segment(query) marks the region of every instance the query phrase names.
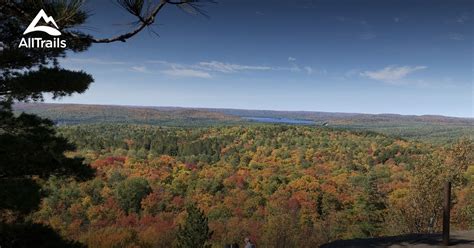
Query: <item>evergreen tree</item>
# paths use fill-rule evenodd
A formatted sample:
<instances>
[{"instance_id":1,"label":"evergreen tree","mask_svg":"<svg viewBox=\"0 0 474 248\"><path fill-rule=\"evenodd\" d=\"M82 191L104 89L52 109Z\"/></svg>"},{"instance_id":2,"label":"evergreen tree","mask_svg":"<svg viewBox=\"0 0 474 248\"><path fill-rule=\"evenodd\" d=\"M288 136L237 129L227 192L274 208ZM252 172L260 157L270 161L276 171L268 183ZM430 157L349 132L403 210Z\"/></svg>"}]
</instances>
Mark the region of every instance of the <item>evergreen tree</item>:
<instances>
[{"instance_id":1,"label":"evergreen tree","mask_svg":"<svg viewBox=\"0 0 474 248\"><path fill-rule=\"evenodd\" d=\"M200 248L211 247L207 242L211 237L213 233L208 226L208 219L205 215L204 212L197 207L193 203L186 208L187 214L187 218L184 224L179 227L177 235L177 248Z\"/></svg>"},{"instance_id":2,"label":"evergreen tree","mask_svg":"<svg viewBox=\"0 0 474 248\"><path fill-rule=\"evenodd\" d=\"M121 182L117 187L116 192L118 202L122 209L128 213L132 212L139 213L141 206L141 201L152 191L146 179L142 178L131 178Z\"/></svg>"},{"instance_id":3,"label":"evergreen tree","mask_svg":"<svg viewBox=\"0 0 474 248\"><path fill-rule=\"evenodd\" d=\"M0 204L0 224L11 223L20 223L26 214L38 205L40 198L35 178L41 178L45 179L52 175L71 176L82 179L91 177L93 173L92 169L83 163L82 158L68 158L63 154L76 148L64 138L58 137L52 121L29 114L13 115L12 104L19 101L42 101L44 93L49 93L55 98L84 92L93 80L91 76L81 71L73 71L60 68L57 59L65 56L67 51L77 52L86 50L91 43L83 40L73 39L68 35L64 36L68 43L68 47L63 49L37 49L19 48L18 43L23 31L41 7L50 13L58 14L55 19L64 20L60 22L62 27L71 27L79 25L85 21L87 14L80 9L80 1L5 1L0 8L0 146L0 195L3 199ZM34 200L24 201L23 195L32 195ZM70 18L62 18L70 15Z\"/></svg>"}]
</instances>

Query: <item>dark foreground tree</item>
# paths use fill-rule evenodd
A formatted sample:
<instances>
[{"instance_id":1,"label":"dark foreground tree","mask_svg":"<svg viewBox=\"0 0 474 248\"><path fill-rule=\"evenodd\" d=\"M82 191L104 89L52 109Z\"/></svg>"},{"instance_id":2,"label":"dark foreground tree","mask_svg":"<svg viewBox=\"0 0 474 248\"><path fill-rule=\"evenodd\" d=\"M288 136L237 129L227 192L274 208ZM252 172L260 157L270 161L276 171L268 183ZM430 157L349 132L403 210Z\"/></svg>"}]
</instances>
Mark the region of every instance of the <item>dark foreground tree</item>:
<instances>
[{"instance_id":1,"label":"dark foreground tree","mask_svg":"<svg viewBox=\"0 0 474 248\"><path fill-rule=\"evenodd\" d=\"M127 40L153 24L157 15L165 5L175 5L196 13L201 13L199 0L185 0L175 1L161 0L155 1L133 0L117 0L117 3L131 14L138 18L131 31L115 37L98 39L75 29L87 20L88 14L83 9L84 0L0 0L0 247L7 247L48 247L77 246L63 240L47 227L25 222L25 216L37 207L41 199L40 188L37 182L53 175L87 179L93 175L93 170L83 163L83 159L65 156L65 152L72 151L76 148L64 138L57 136L53 122L30 114L22 114L18 116L13 114L13 103L21 101L42 101L44 93L49 93L53 98L57 98L85 92L93 81L92 76L82 71L67 70L60 67L57 59L65 57L67 52L75 53L85 51L94 43L106 43ZM62 33L61 38L67 41L67 48L19 48L20 38L29 36L51 39L47 34L34 32L25 36L22 34L41 8L51 16L53 16Z\"/></svg>"},{"instance_id":2,"label":"dark foreground tree","mask_svg":"<svg viewBox=\"0 0 474 248\"><path fill-rule=\"evenodd\" d=\"M207 242L211 237L213 233L208 226L208 219L205 215L204 212L197 207L193 203L186 208L187 216L185 223L179 227L177 235L177 248L200 248L211 247Z\"/></svg>"}]
</instances>

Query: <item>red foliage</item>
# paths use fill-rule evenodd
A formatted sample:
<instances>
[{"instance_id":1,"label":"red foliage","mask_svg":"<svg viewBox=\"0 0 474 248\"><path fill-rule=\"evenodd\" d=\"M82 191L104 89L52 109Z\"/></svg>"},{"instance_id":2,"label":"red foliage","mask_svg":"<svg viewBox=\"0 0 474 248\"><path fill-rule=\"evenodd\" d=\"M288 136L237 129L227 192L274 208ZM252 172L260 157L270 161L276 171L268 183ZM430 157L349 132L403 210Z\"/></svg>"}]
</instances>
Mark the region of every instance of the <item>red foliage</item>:
<instances>
[{"instance_id":1,"label":"red foliage","mask_svg":"<svg viewBox=\"0 0 474 248\"><path fill-rule=\"evenodd\" d=\"M91 163L91 167L98 169L100 169L104 167L108 167L112 165L123 165L126 159L126 157L120 156L121 157L111 156L113 157L108 157L104 159L99 159Z\"/></svg>"}]
</instances>

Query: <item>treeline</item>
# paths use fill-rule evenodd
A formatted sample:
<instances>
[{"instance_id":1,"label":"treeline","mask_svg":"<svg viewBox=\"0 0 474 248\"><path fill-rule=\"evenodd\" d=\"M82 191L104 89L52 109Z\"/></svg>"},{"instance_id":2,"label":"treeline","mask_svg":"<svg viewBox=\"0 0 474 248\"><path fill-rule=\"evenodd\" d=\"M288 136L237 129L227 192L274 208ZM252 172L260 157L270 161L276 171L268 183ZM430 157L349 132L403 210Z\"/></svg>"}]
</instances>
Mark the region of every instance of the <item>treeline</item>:
<instances>
[{"instance_id":1,"label":"treeline","mask_svg":"<svg viewBox=\"0 0 474 248\"><path fill-rule=\"evenodd\" d=\"M441 122L437 123L429 122L388 122L386 123L362 123L340 124L334 124L333 126L335 127L352 130L368 130L389 135L393 137L402 137L409 140L418 141L439 145L443 145L456 143L457 140L462 139L473 139L474 125L471 123L457 123Z\"/></svg>"},{"instance_id":2,"label":"treeline","mask_svg":"<svg viewBox=\"0 0 474 248\"><path fill-rule=\"evenodd\" d=\"M319 126L325 123L330 127L354 130L362 130L373 131L395 137L442 145L455 143L458 139L467 137L472 139L472 133L474 133L474 120L470 118L459 118L439 116L409 116L389 114L376 115L364 114L313 112L274 111L256 110L214 109L202 109L167 107L149 107L127 106L101 105L26 103L18 103L13 106L16 113L27 112L51 119L59 126L85 124L128 124L151 125L174 127L209 127L219 125L253 125L259 122L248 121L247 117L284 118L295 120L314 120L314 125Z\"/></svg>"},{"instance_id":3,"label":"treeline","mask_svg":"<svg viewBox=\"0 0 474 248\"><path fill-rule=\"evenodd\" d=\"M63 178L53 177L41 183L46 196L37 212L29 216L33 221L51 226L66 237L94 247L174 247L179 227L186 220L185 208L191 203L196 204L207 215L212 233L211 242L214 248L241 241L249 235L260 247L314 247L332 240L361 237L371 237L418 232L434 232L440 229L442 185L446 179L454 183L453 227L459 229L474 228L474 170L472 141L462 139L450 147L437 147L391 138L371 132L355 132L300 126L270 125L193 128L169 128L141 125L104 125L61 126L60 133L78 146L79 151L68 156L82 155L97 171L95 179L84 182Z\"/></svg>"},{"instance_id":4,"label":"treeline","mask_svg":"<svg viewBox=\"0 0 474 248\"><path fill-rule=\"evenodd\" d=\"M52 120L58 125L91 124L105 123L112 124L120 123L123 124L143 124L154 125L177 126L205 126L230 123L238 123L240 118L219 113L204 110L172 107L150 107L128 106L106 105L63 104L31 103L18 103L14 105L14 109L17 114L24 112L38 115Z\"/></svg>"}]
</instances>

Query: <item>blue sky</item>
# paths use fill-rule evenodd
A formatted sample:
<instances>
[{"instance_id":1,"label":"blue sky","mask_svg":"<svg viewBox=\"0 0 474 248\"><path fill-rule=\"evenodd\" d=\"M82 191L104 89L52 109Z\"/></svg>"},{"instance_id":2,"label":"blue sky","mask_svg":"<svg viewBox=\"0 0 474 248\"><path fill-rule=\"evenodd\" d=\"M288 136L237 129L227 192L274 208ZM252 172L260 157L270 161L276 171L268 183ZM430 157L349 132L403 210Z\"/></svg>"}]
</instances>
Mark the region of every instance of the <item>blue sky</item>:
<instances>
[{"instance_id":1,"label":"blue sky","mask_svg":"<svg viewBox=\"0 0 474 248\"><path fill-rule=\"evenodd\" d=\"M153 29L160 37L146 31L124 43L93 45L87 52L72 54L60 62L64 67L85 70L94 76L95 82L86 93L65 98L59 101L73 103L170 106L343 112L417 114L437 114L455 116L473 117L473 1L430 1L408 0L366 1L310 0L276 1L222 0L205 8L210 18L187 14L173 6L167 6L159 16ZM82 30L98 37L105 37L126 31L133 18L110 1L89 1L86 7L93 14Z\"/></svg>"}]
</instances>

